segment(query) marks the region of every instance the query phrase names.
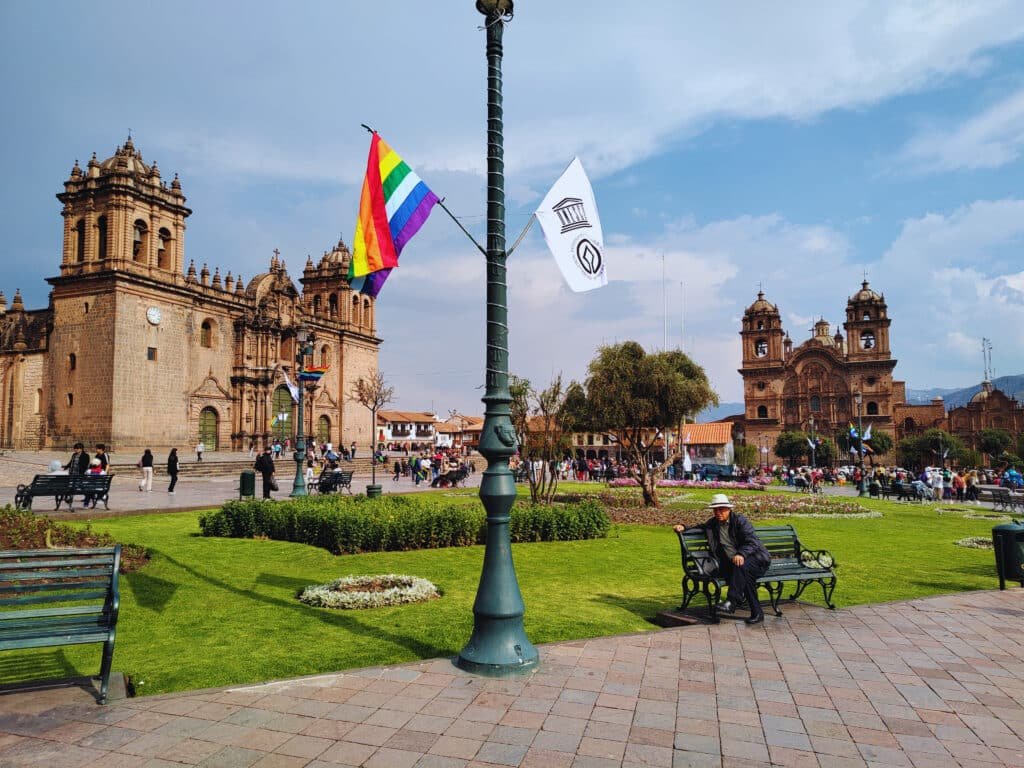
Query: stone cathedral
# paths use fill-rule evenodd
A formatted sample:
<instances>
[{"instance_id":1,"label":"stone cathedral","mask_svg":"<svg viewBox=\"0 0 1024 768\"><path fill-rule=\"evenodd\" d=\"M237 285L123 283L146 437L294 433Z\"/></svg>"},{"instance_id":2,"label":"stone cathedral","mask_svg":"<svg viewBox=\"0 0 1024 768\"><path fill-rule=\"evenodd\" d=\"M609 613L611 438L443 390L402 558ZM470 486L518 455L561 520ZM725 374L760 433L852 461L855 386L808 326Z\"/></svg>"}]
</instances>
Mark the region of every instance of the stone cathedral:
<instances>
[{"instance_id":1,"label":"stone cathedral","mask_svg":"<svg viewBox=\"0 0 1024 768\"><path fill-rule=\"evenodd\" d=\"M19 290L9 304L0 292L0 447L24 449L63 448L80 439L88 448L100 441L114 448L190 448L201 439L209 450L241 450L272 439L294 436L297 410L284 384L284 372L295 378L298 327L305 326L314 335L313 354L305 356L305 364L331 366L316 388L306 388L304 431L323 441L368 445L372 437L369 411L348 399L356 379L376 372L380 340L375 334L374 300L352 291L347 280L350 252L341 241L315 264L308 258L297 288L276 250L266 271L248 280L185 261L185 219L191 214L178 177L164 182L156 163L146 164L130 138L109 158L99 162L94 155L83 170L76 162L57 199L63 204L63 249L58 275L46 279L51 287L47 308L26 310Z\"/></svg>"},{"instance_id":2,"label":"stone cathedral","mask_svg":"<svg viewBox=\"0 0 1024 768\"><path fill-rule=\"evenodd\" d=\"M865 430L869 424L894 436L894 407L905 402L905 383L892 378L897 361L891 356L889 330L891 322L884 297L871 289L866 279L859 290L848 299L843 330L832 334L829 323L822 318L814 324L811 337L796 346L783 328L778 307L766 300L762 291L744 313L740 334L742 342L742 366L739 370L744 382L745 411L742 421L746 443L772 447L781 431L802 431L830 438L858 420L857 393L861 396L860 412Z\"/></svg>"}]
</instances>

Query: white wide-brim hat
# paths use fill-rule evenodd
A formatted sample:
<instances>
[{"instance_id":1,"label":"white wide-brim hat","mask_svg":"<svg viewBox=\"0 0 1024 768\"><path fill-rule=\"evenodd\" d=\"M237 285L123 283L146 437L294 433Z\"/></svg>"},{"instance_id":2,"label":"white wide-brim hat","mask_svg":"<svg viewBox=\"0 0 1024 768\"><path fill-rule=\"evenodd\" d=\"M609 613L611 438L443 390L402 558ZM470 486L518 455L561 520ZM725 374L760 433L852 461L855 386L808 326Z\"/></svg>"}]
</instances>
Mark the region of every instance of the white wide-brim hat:
<instances>
[{"instance_id":1,"label":"white wide-brim hat","mask_svg":"<svg viewBox=\"0 0 1024 768\"><path fill-rule=\"evenodd\" d=\"M732 508L734 505L725 494L717 493L719 494L714 494L709 504L709 508L724 507Z\"/></svg>"}]
</instances>

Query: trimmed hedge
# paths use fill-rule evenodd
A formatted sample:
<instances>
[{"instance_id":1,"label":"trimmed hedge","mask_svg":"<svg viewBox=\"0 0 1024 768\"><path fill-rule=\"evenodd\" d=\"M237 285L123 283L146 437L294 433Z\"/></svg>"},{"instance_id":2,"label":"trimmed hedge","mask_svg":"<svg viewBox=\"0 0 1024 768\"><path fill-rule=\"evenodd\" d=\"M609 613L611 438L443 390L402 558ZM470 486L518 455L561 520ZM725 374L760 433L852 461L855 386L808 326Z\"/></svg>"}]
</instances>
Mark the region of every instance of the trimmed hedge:
<instances>
[{"instance_id":1,"label":"trimmed hedge","mask_svg":"<svg viewBox=\"0 0 1024 768\"><path fill-rule=\"evenodd\" d=\"M387 496L375 499L358 496L330 495L275 501L258 500L228 501L216 512L201 516L199 522L202 535L245 538L262 537L319 546L335 554L466 546L484 542L486 531L485 511L479 506L452 504L422 496ZM576 503L548 506L516 503L511 514L510 535L513 542L578 540L605 537L610 527L609 518L600 504L591 499Z\"/></svg>"}]
</instances>

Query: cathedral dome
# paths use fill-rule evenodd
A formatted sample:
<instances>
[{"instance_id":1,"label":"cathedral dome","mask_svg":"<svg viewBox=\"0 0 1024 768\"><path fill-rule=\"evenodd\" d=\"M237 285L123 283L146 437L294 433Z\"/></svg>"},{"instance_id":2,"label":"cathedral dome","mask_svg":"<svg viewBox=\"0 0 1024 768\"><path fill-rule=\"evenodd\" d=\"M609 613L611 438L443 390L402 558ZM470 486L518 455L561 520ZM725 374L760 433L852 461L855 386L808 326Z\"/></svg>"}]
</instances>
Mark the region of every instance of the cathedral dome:
<instances>
[{"instance_id":1,"label":"cathedral dome","mask_svg":"<svg viewBox=\"0 0 1024 768\"><path fill-rule=\"evenodd\" d=\"M777 313L778 311L777 307L769 302L765 299L763 291L759 291L756 300L747 308L746 313L755 313L766 312Z\"/></svg>"},{"instance_id":2,"label":"cathedral dome","mask_svg":"<svg viewBox=\"0 0 1024 768\"><path fill-rule=\"evenodd\" d=\"M135 147L130 136L124 144L116 149L114 155L99 163L100 170L104 173L117 172L149 177L152 171L151 167L143 162L142 155Z\"/></svg>"},{"instance_id":3,"label":"cathedral dome","mask_svg":"<svg viewBox=\"0 0 1024 768\"><path fill-rule=\"evenodd\" d=\"M869 287L869 282L865 279L862 283L862 288L849 299L849 303L868 302L873 302L882 301L882 298L879 294Z\"/></svg>"},{"instance_id":4,"label":"cathedral dome","mask_svg":"<svg viewBox=\"0 0 1024 768\"><path fill-rule=\"evenodd\" d=\"M993 389L991 382L986 380L982 382L980 391L973 395L969 402L972 404L980 404L984 403L988 400Z\"/></svg>"}]
</instances>

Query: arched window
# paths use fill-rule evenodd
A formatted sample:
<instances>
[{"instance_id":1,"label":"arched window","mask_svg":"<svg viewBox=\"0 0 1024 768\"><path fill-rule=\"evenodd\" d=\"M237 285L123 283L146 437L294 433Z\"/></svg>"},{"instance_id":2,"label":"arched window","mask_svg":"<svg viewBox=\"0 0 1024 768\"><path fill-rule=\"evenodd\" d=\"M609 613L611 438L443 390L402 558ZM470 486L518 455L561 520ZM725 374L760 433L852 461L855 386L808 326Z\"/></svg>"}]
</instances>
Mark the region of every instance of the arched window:
<instances>
[{"instance_id":1,"label":"arched window","mask_svg":"<svg viewBox=\"0 0 1024 768\"><path fill-rule=\"evenodd\" d=\"M79 263L85 261L85 235L86 231L85 226L85 221L80 219L75 226L75 249L76 259Z\"/></svg>"},{"instance_id":2,"label":"arched window","mask_svg":"<svg viewBox=\"0 0 1024 768\"><path fill-rule=\"evenodd\" d=\"M861 331L860 339L861 337L861 348L864 350L869 350L875 348L875 336L873 331L869 330Z\"/></svg>"},{"instance_id":3,"label":"arched window","mask_svg":"<svg viewBox=\"0 0 1024 768\"><path fill-rule=\"evenodd\" d=\"M914 419L909 417L904 420L903 425L903 429L905 433L913 433L916 429L916 423Z\"/></svg>"},{"instance_id":4,"label":"arched window","mask_svg":"<svg viewBox=\"0 0 1024 768\"><path fill-rule=\"evenodd\" d=\"M360 304L358 295L353 295L352 302L352 312L351 323L354 325L360 325L359 308Z\"/></svg>"},{"instance_id":5,"label":"arched window","mask_svg":"<svg viewBox=\"0 0 1024 768\"><path fill-rule=\"evenodd\" d=\"M815 395L810 398L809 408L811 412L820 412L821 408L821 400L819 396Z\"/></svg>"},{"instance_id":6,"label":"arched window","mask_svg":"<svg viewBox=\"0 0 1024 768\"><path fill-rule=\"evenodd\" d=\"M33 403L33 414L39 414L41 410L42 389L36 389L34 394Z\"/></svg>"},{"instance_id":7,"label":"arched window","mask_svg":"<svg viewBox=\"0 0 1024 768\"><path fill-rule=\"evenodd\" d=\"M840 397L836 402L837 409L841 412L845 411L847 407L847 401L845 397Z\"/></svg>"},{"instance_id":8,"label":"arched window","mask_svg":"<svg viewBox=\"0 0 1024 768\"><path fill-rule=\"evenodd\" d=\"M331 442L331 430L330 432L331 423L329 417L325 415L321 415L317 421L317 429L316 433L318 442L323 443Z\"/></svg>"},{"instance_id":9,"label":"arched window","mask_svg":"<svg viewBox=\"0 0 1024 768\"><path fill-rule=\"evenodd\" d=\"M141 219L134 221L133 234L133 259L138 262L146 262L148 253L148 227Z\"/></svg>"},{"instance_id":10,"label":"arched window","mask_svg":"<svg viewBox=\"0 0 1024 768\"><path fill-rule=\"evenodd\" d=\"M764 419L768 418L768 410L766 406L762 405L757 407L757 418Z\"/></svg>"},{"instance_id":11,"label":"arched window","mask_svg":"<svg viewBox=\"0 0 1024 768\"><path fill-rule=\"evenodd\" d=\"M158 232L159 243L158 246L157 259L158 267L165 270L171 268L171 234L167 228L160 228Z\"/></svg>"},{"instance_id":12,"label":"arched window","mask_svg":"<svg viewBox=\"0 0 1024 768\"><path fill-rule=\"evenodd\" d=\"M865 321L870 321L871 319L871 315L870 311L866 310L865 310L862 316L862 320Z\"/></svg>"},{"instance_id":13,"label":"arched window","mask_svg":"<svg viewBox=\"0 0 1024 768\"><path fill-rule=\"evenodd\" d=\"M68 357L68 367L69 371L75 371L77 366L77 358L75 353L70 353Z\"/></svg>"},{"instance_id":14,"label":"arched window","mask_svg":"<svg viewBox=\"0 0 1024 768\"><path fill-rule=\"evenodd\" d=\"M328 298L328 313L330 318L336 318L338 313L338 300L337 295L332 293Z\"/></svg>"},{"instance_id":15,"label":"arched window","mask_svg":"<svg viewBox=\"0 0 1024 768\"><path fill-rule=\"evenodd\" d=\"M202 409L199 415L199 441L203 443L206 451L218 451L218 436L219 416L217 411L212 407L207 407Z\"/></svg>"},{"instance_id":16,"label":"arched window","mask_svg":"<svg viewBox=\"0 0 1024 768\"><path fill-rule=\"evenodd\" d=\"M318 316L320 314L322 306L321 297L320 295L315 295L313 298L313 311L314 315Z\"/></svg>"},{"instance_id":17,"label":"arched window","mask_svg":"<svg viewBox=\"0 0 1024 768\"><path fill-rule=\"evenodd\" d=\"M765 357L768 353L768 343L766 339L761 338L756 340L755 345L755 355L758 357Z\"/></svg>"},{"instance_id":18,"label":"arched window","mask_svg":"<svg viewBox=\"0 0 1024 768\"><path fill-rule=\"evenodd\" d=\"M364 298L362 306L362 324L368 326L372 325L372 319L370 309L370 299Z\"/></svg>"},{"instance_id":19,"label":"arched window","mask_svg":"<svg viewBox=\"0 0 1024 768\"><path fill-rule=\"evenodd\" d=\"M320 356L320 365L327 366L331 364L331 351L329 345L325 345L321 347Z\"/></svg>"},{"instance_id":20,"label":"arched window","mask_svg":"<svg viewBox=\"0 0 1024 768\"><path fill-rule=\"evenodd\" d=\"M96 224L97 246L97 260L103 260L107 258L108 248L108 229L106 216L100 216L97 220Z\"/></svg>"},{"instance_id":21,"label":"arched window","mask_svg":"<svg viewBox=\"0 0 1024 768\"><path fill-rule=\"evenodd\" d=\"M763 320L758 320L756 326L757 330L763 330L764 328L764 324Z\"/></svg>"},{"instance_id":22,"label":"arched window","mask_svg":"<svg viewBox=\"0 0 1024 768\"><path fill-rule=\"evenodd\" d=\"M200 343L202 347L208 348L212 348L212 322L209 320L204 320L201 325L200 336Z\"/></svg>"},{"instance_id":23,"label":"arched window","mask_svg":"<svg viewBox=\"0 0 1024 768\"><path fill-rule=\"evenodd\" d=\"M867 415L879 415L879 407L877 402L873 401L869 401L866 406L866 411Z\"/></svg>"}]
</instances>

